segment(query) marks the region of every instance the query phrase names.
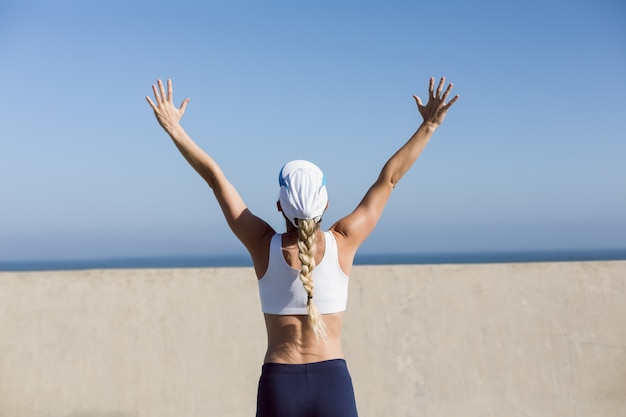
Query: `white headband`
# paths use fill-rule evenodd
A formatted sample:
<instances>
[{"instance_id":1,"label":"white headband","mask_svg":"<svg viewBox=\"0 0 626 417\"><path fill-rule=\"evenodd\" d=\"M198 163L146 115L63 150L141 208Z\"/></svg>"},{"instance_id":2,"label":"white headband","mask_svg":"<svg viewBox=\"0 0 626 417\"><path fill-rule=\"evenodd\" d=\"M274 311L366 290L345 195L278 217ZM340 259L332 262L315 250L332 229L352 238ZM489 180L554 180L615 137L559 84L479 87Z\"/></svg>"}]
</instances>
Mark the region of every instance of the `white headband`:
<instances>
[{"instance_id":1,"label":"white headband","mask_svg":"<svg viewBox=\"0 0 626 417\"><path fill-rule=\"evenodd\" d=\"M313 219L317 222L319 222L326 208L328 200L325 177L321 169L314 164L304 160L293 160L284 165L279 174L280 194L279 199L283 213L295 227L298 227L295 219Z\"/></svg>"}]
</instances>

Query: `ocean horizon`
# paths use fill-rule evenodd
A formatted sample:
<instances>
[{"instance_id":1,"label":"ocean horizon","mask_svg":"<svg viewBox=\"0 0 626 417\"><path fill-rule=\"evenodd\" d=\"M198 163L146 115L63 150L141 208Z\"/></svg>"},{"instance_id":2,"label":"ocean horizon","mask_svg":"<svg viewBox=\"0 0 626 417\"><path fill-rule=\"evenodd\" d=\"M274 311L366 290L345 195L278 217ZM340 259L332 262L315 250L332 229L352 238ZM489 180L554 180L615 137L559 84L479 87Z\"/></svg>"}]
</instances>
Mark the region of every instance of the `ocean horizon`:
<instances>
[{"instance_id":1,"label":"ocean horizon","mask_svg":"<svg viewBox=\"0 0 626 417\"><path fill-rule=\"evenodd\" d=\"M418 253L390 254L356 254L354 265L452 264L508 263L549 262L606 261L626 260L626 249L609 249L605 250L564 250L480 252ZM243 253L235 255L195 256L168 256L113 258L52 260L0 261L0 271L9 272L96 269L135 269L158 268L204 268L227 267L251 267L252 263L249 257Z\"/></svg>"}]
</instances>

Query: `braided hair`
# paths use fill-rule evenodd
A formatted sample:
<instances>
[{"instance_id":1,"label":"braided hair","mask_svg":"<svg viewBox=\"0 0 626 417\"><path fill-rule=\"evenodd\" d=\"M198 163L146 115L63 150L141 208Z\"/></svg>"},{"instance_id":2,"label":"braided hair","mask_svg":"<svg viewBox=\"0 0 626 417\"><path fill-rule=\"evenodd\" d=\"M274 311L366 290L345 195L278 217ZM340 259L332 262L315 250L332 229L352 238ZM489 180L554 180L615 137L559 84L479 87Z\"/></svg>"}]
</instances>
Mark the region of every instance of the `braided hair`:
<instances>
[{"instance_id":1,"label":"braided hair","mask_svg":"<svg viewBox=\"0 0 626 417\"><path fill-rule=\"evenodd\" d=\"M298 239L297 243L299 254L299 259L302 265L300 270L299 277L307 293L307 310L310 324L317 338L321 338L327 341L327 329L322 317L313 300L314 286L312 275L313 270L315 267L316 241L317 237L316 232L318 228L318 223L313 219L297 219L298 227Z\"/></svg>"}]
</instances>

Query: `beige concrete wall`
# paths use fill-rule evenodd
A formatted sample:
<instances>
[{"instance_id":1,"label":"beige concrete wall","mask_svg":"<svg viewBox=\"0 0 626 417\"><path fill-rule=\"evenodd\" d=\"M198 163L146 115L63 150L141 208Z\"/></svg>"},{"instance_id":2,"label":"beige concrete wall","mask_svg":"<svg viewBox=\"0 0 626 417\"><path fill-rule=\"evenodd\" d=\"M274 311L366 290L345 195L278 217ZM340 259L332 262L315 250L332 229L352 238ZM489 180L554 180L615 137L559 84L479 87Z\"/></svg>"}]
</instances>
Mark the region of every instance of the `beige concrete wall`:
<instances>
[{"instance_id":1,"label":"beige concrete wall","mask_svg":"<svg viewBox=\"0 0 626 417\"><path fill-rule=\"evenodd\" d=\"M415 266L359 266L354 270L345 329L344 347L354 382L361 417L399 416L510 416L626 417L626 262L564 263ZM254 416L257 381L264 351L265 336L254 276L249 268L215 269L95 270L65 272L0 273L0 417L159 417Z\"/></svg>"}]
</instances>

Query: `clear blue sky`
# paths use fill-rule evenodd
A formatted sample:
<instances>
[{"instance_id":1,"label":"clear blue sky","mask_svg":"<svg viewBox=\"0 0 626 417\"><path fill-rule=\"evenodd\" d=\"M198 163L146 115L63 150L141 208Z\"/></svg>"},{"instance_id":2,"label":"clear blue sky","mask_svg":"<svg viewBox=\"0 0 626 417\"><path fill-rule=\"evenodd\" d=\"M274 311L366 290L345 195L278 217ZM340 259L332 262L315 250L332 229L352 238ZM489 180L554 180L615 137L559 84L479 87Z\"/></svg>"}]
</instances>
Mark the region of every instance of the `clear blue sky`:
<instances>
[{"instance_id":1,"label":"clear blue sky","mask_svg":"<svg viewBox=\"0 0 626 417\"><path fill-rule=\"evenodd\" d=\"M276 209L278 169L289 159L312 159L326 172L331 202L324 221L327 227L354 208L387 159L417 128L420 118L411 95L427 95L428 77L445 75L461 96L422 156L397 187L379 225L360 253L431 252L626 248L626 6L621 0L491 1L312 1L55 1L5 0L0 5L1 138L0 143L0 261L241 254L245 249L231 236L210 190L181 157L156 122L144 98L157 78L174 79L175 101L192 98L182 123L195 140L216 158L253 211L279 230L285 225Z\"/></svg>"}]
</instances>

